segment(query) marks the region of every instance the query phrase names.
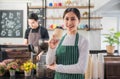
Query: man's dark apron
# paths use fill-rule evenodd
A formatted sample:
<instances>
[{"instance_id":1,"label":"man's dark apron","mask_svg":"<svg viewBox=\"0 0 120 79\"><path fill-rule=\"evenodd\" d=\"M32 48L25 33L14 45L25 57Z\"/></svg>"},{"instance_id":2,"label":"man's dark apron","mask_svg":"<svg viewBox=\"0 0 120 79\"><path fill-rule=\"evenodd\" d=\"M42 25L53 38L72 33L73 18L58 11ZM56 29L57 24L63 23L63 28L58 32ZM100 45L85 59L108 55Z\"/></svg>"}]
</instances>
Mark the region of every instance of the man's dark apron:
<instances>
[{"instance_id":1,"label":"man's dark apron","mask_svg":"<svg viewBox=\"0 0 120 79\"><path fill-rule=\"evenodd\" d=\"M39 44L39 40L41 36L40 35L40 28L39 31L36 33L32 33L32 29L31 28L28 38L28 44L32 44L34 46L38 46Z\"/></svg>"},{"instance_id":2,"label":"man's dark apron","mask_svg":"<svg viewBox=\"0 0 120 79\"><path fill-rule=\"evenodd\" d=\"M58 64L69 65L76 64L78 61L79 55L78 42L79 38L79 34L77 32L74 46L63 46L62 43L66 35L63 37L57 49L56 54L56 63ZM63 73L55 72L55 79L84 79L84 75L82 74L71 74Z\"/></svg>"}]
</instances>

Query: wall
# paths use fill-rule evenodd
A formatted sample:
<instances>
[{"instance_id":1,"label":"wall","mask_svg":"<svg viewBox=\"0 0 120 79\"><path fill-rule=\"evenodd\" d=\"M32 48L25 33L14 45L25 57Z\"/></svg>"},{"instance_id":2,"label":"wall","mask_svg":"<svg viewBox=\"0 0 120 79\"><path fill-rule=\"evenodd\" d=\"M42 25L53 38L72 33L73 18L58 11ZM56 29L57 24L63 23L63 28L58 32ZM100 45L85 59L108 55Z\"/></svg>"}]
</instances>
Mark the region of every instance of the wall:
<instances>
[{"instance_id":1,"label":"wall","mask_svg":"<svg viewBox=\"0 0 120 79\"><path fill-rule=\"evenodd\" d=\"M0 10L23 10L23 34L24 34L25 30L27 27L27 6L26 2L0 2ZM23 43L23 38L0 38L0 44L9 43L15 44L19 44ZM23 35L23 36L24 36L24 35Z\"/></svg>"},{"instance_id":2,"label":"wall","mask_svg":"<svg viewBox=\"0 0 120 79\"><path fill-rule=\"evenodd\" d=\"M86 38L88 39L89 43L90 46L89 46L91 50L99 50L101 46L100 39L101 41L100 36L101 31L99 30L94 30L88 31L82 30L78 30L78 32ZM6 8L7 9L23 9L24 11L24 17L23 21L24 19L23 23L24 21L24 25L23 28L24 26L23 31L25 32L26 27L27 29L27 7L24 6L26 6L26 2L18 3L20 2L16 3L0 3L0 9ZM24 39L22 38L0 38L0 44L7 43L18 44L22 44ZM50 31L49 29L49 35L51 36L53 31ZM54 13L51 11L52 12L49 11L48 10L47 14ZM66 32L65 30L64 34ZM36 4L31 4L34 5Z\"/></svg>"},{"instance_id":3,"label":"wall","mask_svg":"<svg viewBox=\"0 0 120 79\"><path fill-rule=\"evenodd\" d=\"M89 44L89 49L92 50L100 50L101 48L101 31L99 30L94 31L96 30L93 31L91 30L92 31L79 30L78 29L79 34L80 34L86 38L87 40L88 38ZM49 35L51 36L53 32L54 31L49 31ZM64 35L66 32L66 30L64 30Z\"/></svg>"},{"instance_id":4,"label":"wall","mask_svg":"<svg viewBox=\"0 0 120 79\"><path fill-rule=\"evenodd\" d=\"M92 50L100 50L101 48L101 41L100 43L101 39L100 36L101 30L94 30L88 31L82 30L78 30L79 33L83 36L88 39L89 43L89 48ZM65 9L47 9L47 17L54 18L55 18L58 17L56 18L62 17L63 13ZM63 23L62 19L52 20L53 19L48 19L47 22L46 26L47 28L52 24L58 25L62 25ZM100 19L96 20L98 19L93 19L90 21L95 23L94 24L92 23L91 22L92 26L90 27L95 28L99 27L101 26L97 24L100 24L101 20L100 22ZM74 3L76 4L71 4L71 6L75 5L73 6L78 6L79 4L79 6L84 4L85 5L86 4L87 0L74 0L79 2L76 3L78 4ZM82 18L83 16L83 12L87 11L88 13L88 9L79 9L81 13ZM58 0L51 1L53 0L47 0L47 6L49 6L49 3L53 2L57 2L57 1ZM88 21L87 19L85 20L81 20L81 24L82 24L86 23L87 25ZM63 6L66 5L65 2L65 0L59 0L58 3L60 1L64 1L62 2ZM50 36L52 33L52 31L49 31ZM94 0L90 0L92 1ZM84 1L85 3L83 3ZM80 2L81 1L83 2Z\"/></svg>"}]
</instances>

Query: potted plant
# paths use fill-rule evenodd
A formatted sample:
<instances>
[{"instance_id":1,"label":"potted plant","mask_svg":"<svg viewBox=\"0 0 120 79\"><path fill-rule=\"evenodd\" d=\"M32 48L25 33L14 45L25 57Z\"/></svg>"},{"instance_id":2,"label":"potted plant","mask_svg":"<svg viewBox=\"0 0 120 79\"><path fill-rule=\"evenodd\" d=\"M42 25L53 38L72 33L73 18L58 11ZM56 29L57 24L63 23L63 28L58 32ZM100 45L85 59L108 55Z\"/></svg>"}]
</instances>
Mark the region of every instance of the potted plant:
<instances>
[{"instance_id":1,"label":"potted plant","mask_svg":"<svg viewBox=\"0 0 120 79\"><path fill-rule=\"evenodd\" d=\"M29 60L25 62L21 65L21 70L23 70L25 74L25 76L30 76L31 74L31 70L36 68L36 65L34 63L33 64L31 60Z\"/></svg>"},{"instance_id":2,"label":"potted plant","mask_svg":"<svg viewBox=\"0 0 120 79\"><path fill-rule=\"evenodd\" d=\"M0 62L0 76L3 76L5 74L6 68L6 64L4 62Z\"/></svg>"},{"instance_id":3,"label":"potted plant","mask_svg":"<svg viewBox=\"0 0 120 79\"><path fill-rule=\"evenodd\" d=\"M108 34L104 34L105 38L104 42L107 42L108 44L106 47L107 53L109 54L113 54L115 49L115 46L113 45L117 44L117 46L120 42L119 43L120 32L115 32L113 28L110 29Z\"/></svg>"},{"instance_id":4,"label":"potted plant","mask_svg":"<svg viewBox=\"0 0 120 79\"><path fill-rule=\"evenodd\" d=\"M9 70L10 74L10 76L14 76L15 75L15 71L19 71L19 67L17 63L18 62L13 61L7 64L7 70Z\"/></svg>"}]
</instances>

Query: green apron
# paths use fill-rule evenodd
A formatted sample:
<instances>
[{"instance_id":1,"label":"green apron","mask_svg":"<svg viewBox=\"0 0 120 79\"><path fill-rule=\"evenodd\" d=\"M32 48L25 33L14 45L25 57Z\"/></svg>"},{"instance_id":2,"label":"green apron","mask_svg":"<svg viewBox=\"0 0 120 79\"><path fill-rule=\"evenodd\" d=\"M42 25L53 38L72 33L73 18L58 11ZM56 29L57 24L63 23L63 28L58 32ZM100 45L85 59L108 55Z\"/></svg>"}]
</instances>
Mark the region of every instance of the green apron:
<instances>
[{"instance_id":1,"label":"green apron","mask_svg":"<svg viewBox=\"0 0 120 79\"><path fill-rule=\"evenodd\" d=\"M67 65L76 64L78 61L79 55L78 42L79 38L79 34L78 33L76 34L75 45L73 46L63 46L61 45L66 35L61 39L60 44L59 44L57 49L56 52L56 63L58 64ZM84 79L84 75L82 74L73 74L63 73L55 72L55 79Z\"/></svg>"}]
</instances>

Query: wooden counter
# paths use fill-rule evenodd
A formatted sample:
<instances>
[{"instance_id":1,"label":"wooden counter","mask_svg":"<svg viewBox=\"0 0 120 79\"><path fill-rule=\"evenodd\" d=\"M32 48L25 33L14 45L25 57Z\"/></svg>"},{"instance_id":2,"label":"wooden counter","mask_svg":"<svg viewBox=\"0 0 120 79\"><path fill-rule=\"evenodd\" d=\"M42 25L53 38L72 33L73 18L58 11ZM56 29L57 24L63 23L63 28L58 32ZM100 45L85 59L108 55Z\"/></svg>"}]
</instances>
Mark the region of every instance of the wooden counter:
<instances>
[{"instance_id":1,"label":"wooden counter","mask_svg":"<svg viewBox=\"0 0 120 79\"><path fill-rule=\"evenodd\" d=\"M106 56L104 57L105 63L104 62L105 75L105 79L120 79L120 56L116 56L112 55L114 56Z\"/></svg>"}]
</instances>

